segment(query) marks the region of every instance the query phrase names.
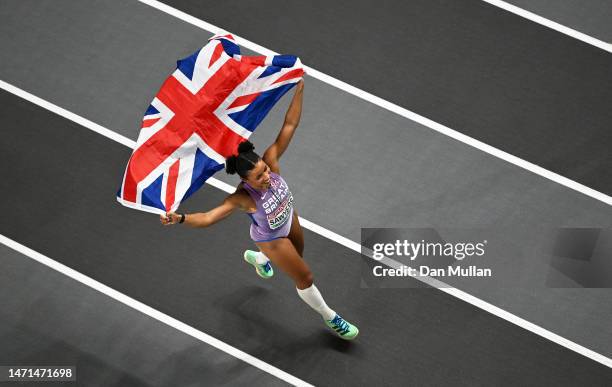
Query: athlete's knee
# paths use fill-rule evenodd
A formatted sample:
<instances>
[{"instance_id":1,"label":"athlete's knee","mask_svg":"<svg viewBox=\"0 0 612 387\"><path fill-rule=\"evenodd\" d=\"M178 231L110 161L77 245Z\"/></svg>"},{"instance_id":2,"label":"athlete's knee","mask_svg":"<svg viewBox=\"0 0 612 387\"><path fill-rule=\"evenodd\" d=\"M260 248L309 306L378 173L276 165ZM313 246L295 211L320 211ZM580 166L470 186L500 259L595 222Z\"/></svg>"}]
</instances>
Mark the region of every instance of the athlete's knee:
<instances>
[{"instance_id":1,"label":"athlete's knee","mask_svg":"<svg viewBox=\"0 0 612 387\"><path fill-rule=\"evenodd\" d=\"M313 282L313 276L312 272L309 270L300 275L296 282L297 282L298 287L302 289L307 288L311 286Z\"/></svg>"}]
</instances>

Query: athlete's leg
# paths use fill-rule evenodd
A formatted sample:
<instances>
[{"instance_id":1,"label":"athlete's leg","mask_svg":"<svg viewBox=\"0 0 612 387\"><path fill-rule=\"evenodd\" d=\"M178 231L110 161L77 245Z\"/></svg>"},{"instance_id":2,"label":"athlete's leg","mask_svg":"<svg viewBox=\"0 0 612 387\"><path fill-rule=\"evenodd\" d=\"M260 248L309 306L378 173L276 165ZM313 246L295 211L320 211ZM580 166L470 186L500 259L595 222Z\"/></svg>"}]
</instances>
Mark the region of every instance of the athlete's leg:
<instances>
[{"instance_id":1,"label":"athlete's leg","mask_svg":"<svg viewBox=\"0 0 612 387\"><path fill-rule=\"evenodd\" d=\"M266 242L255 242L258 247L264 255L270 259L274 265L278 267L290 276L298 289L303 289L308 287L312 284L313 280L312 274L308 266L298 253L290 239L286 238L279 238L274 240Z\"/></svg>"},{"instance_id":2,"label":"athlete's leg","mask_svg":"<svg viewBox=\"0 0 612 387\"><path fill-rule=\"evenodd\" d=\"M299 222L298 215L297 211L294 209L293 217L290 232L287 237L290 239L299 255L303 258L304 240L303 231L301 226Z\"/></svg>"},{"instance_id":3,"label":"athlete's leg","mask_svg":"<svg viewBox=\"0 0 612 387\"><path fill-rule=\"evenodd\" d=\"M320 314L326 320L332 320L336 314L332 309L328 307L316 286L314 285L312 273L306 263L298 253L293 244L288 238L281 238L268 242L256 242L257 245L272 262L276 266L280 268L284 271L294 280L299 297Z\"/></svg>"}]
</instances>

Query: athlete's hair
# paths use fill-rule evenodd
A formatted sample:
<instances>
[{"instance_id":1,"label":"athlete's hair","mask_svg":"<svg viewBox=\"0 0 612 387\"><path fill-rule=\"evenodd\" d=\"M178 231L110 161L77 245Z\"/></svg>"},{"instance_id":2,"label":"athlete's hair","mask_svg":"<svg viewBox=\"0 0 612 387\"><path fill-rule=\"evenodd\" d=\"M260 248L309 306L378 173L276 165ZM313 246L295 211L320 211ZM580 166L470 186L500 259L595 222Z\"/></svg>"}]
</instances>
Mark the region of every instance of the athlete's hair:
<instances>
[{"instance_id":1,"label":"athlete's hair","mask_svg":"<svg viewBox=\"0 0 612 387\"><path fill-rule=\"evenodd\" d=\"M254 145L247 140L246 140L238 145L238 155L232 155L226 159L226 165L225 169L228 174L237 174L243 178L247 177L249 171L254 168L255 164L260 160L260 156L254 152Z\"/></svg>"}]
</instances>

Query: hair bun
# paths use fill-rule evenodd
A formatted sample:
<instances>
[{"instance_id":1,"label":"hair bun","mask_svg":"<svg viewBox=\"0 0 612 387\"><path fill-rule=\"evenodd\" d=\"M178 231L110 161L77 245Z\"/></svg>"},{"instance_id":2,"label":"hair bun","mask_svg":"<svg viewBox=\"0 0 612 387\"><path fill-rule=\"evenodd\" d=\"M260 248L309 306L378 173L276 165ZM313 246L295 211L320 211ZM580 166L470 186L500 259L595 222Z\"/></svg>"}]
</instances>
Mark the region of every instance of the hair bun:
<instances>
[{"instance_id":1,"label":"hair bun","mask_svg":"<svg viewBox=\"0 0 612 387\"><path fill-rule=\"evenodd\" d=\"M236 173L237 171L237 157L234 155L232 155L226 159L225 165L225 169L227 173L232 175Z\"/></svg>"},{"instance_id":2,"label":"hair bun","mask_svg":"<svg viewBox=\"0 0 612 387\"><path fill-rule=\"evenodd\" d=\"M238 154L245 153L249 152L254 150L255 147L254 146L250 141L246 140L244 141L238 145Z\"/></svg>"}]
</instances>

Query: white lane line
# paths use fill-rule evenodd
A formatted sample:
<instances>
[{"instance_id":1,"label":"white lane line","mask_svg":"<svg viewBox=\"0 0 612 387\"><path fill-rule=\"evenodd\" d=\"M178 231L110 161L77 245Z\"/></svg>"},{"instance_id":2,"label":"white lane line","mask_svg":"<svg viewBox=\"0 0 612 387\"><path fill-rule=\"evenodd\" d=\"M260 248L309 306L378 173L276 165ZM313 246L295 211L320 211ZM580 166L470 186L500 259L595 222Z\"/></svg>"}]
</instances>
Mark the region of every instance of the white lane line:
<instances>
[{"instance_id":1,"label":"white lane line","mask_svg":"<svg viewBox=\"0 0 612 387\"><path fill-rule=\"evenodd\" d=\"M312 386L312 385L269 364L242 351L186 324L155 309L109 287L44 255L33 250L1 234L0 235L0 242L10 248L21 253L30 258L79 282L104 294L128 306L165 324L212 346L230 355L264 371L286 382L296 386Z\"/></svg>"},{"instance_id":2,"label":"white lane line","mask_svg":"<svg viewBox=\"0 0 612 387\"><path fill-rule=\"evenodd\" d=\"M612 44L603 41L553 21L521 8L500 0L481 0L490 4L527 19L539 24L547 27L601 49L612 53Z\"/></svg>"},{"instance_id":3,"label":"white lane line","mask_svg":"<svg viewBox=\"0 0 612 387\"><path fill-rule=\"evenodd\" d=\"M606 366L612 368L612 359L598 353L526 320L476 297L458 289L451 287L443 282L429 277L413 277L450 295L471 304L496 316L571 350ZM114 140L131 148L135 148L136 142L55 105L14 86L0 80L0 87L16 95L81 125L104 136ZM302 226L326 238L361 254L362 245L303 218L299 217ZM205 182L227 193L233 193L236 188L224 182L214 178L210 178ZM387 257L379 262L394 268L398 268L403 264ZM240 351L232 347L227 346L233 350ZM265 369L253 364L259 368L269 372ZM372 258L371 254L364 254Z\"/></svg>"},{"instance_id":4,"label":"white lane line","mask_svg":"<svg viewBox=\"0 0 612 387\"><path fill-rule=\"evenodd\" d=\"M1 88L11 93L59 115L68 119L87 128L104 136L131 148L135 148L136 142L124 136L95 123L83 117L71 112L52 103L36 96L26 91L1 80L0 81L0 88Z\"/></svg>"},{"instance_id":5,"label":"white lane line","mask_svg":"<svg viewBox=\"0 0 612 387\"><path fill-rule=\"evenodd\" d=\"M364 100L411 120L449 137L536 174L612 206L612 197L551 171L475 139L388 101L332 77L308 66L304 66L308 75ZM182 20L188 23L214 34L225 30L160 2L155 0L137 0L143 3ZM269 56L279 54L232 33L239 45L261 54Z\"/></svg>"}]
</instances>

